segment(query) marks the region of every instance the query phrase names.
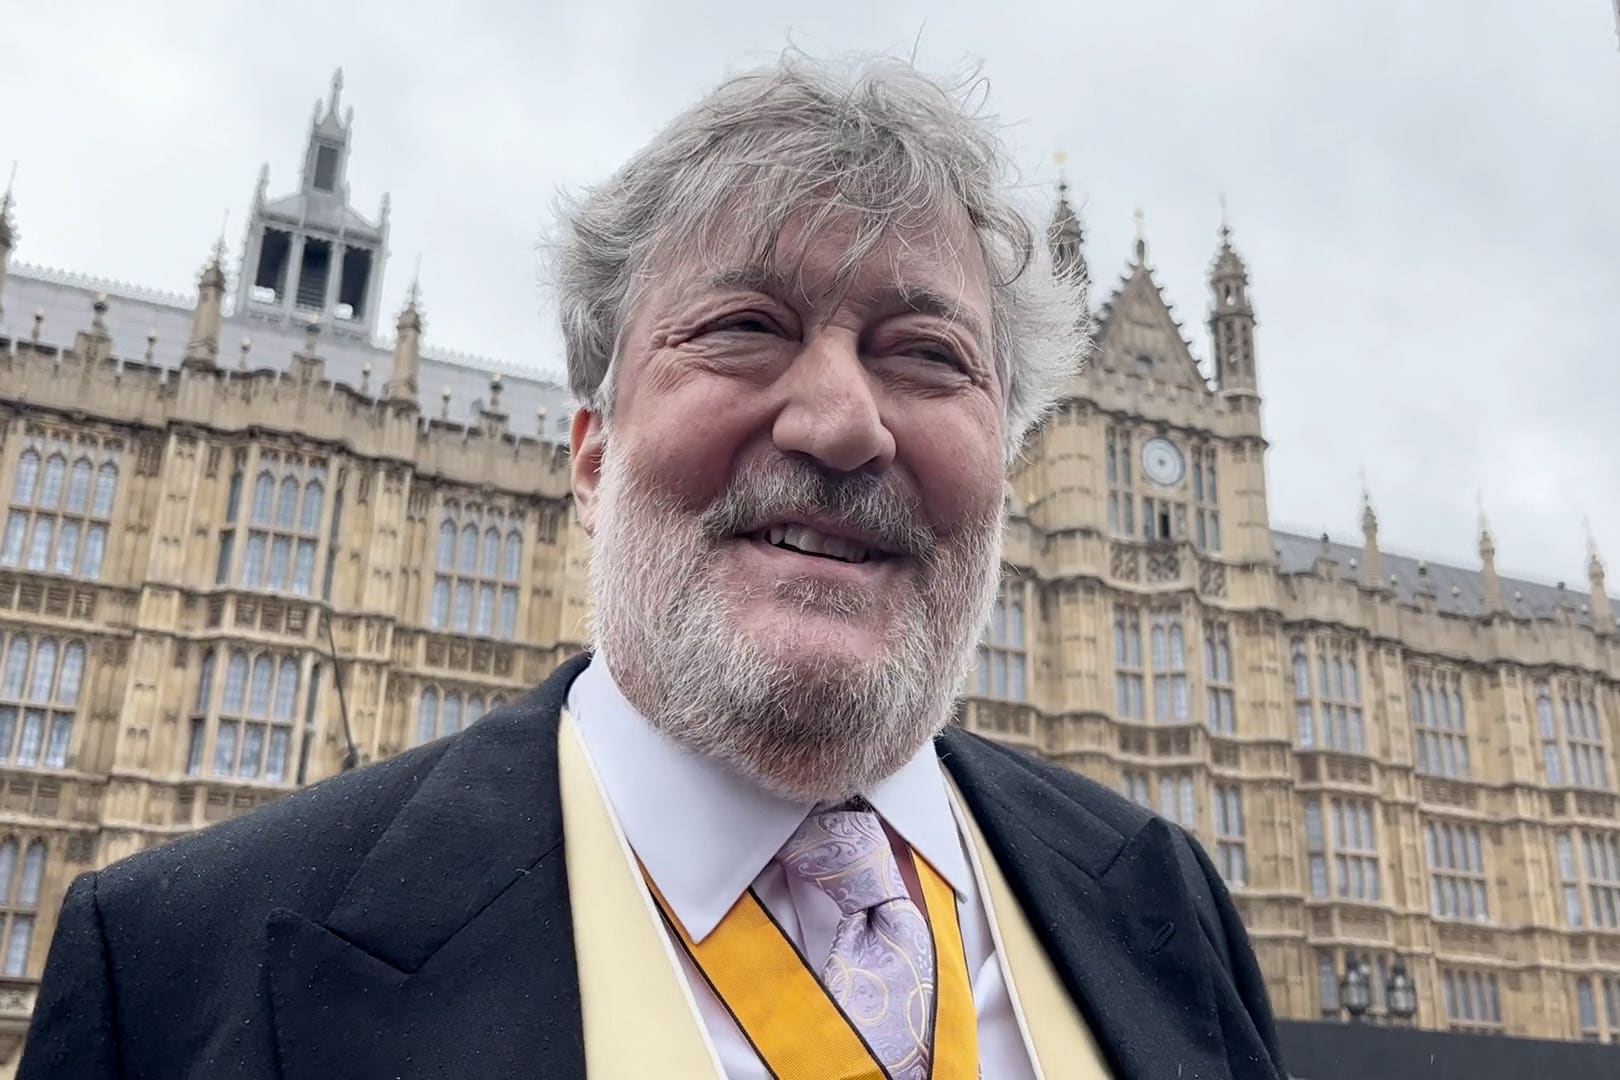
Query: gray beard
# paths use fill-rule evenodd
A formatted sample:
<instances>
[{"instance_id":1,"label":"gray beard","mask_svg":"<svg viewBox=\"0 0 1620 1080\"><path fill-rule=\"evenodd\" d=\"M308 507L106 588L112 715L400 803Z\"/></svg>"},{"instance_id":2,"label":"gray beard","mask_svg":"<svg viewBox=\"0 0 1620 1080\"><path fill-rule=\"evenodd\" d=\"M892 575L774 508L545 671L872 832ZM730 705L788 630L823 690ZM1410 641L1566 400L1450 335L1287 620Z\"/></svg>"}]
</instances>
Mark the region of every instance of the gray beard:
<instances>
[{"instance_id":1,"label":"gray beard","mask_svg":"<svg viewBox=\"0 0 1620 1080\"><path fill-rule=\"evenodd\" d=\"M738 474L731 488L700 515L677 508L625 462L610 442L604 453L596 533L590 550L591 638L622 692L662 734L689 751L718 760L765 788L787 798L810 802L848 798L893 774L948 723L997 592L1003 521L1000 509L944 542L936 542L910 499L873 477L830 478L813 467L782 458ZM713 582L711 553L730 536L795 512L818 512L866 528L911 558L915 572L891 632L875 660L851 663L773 655L738 627L734 607L752 597ZM813 582L787 582L770 589L804 610L858 619L871 599Z\"/></svg>"}]
</instances>

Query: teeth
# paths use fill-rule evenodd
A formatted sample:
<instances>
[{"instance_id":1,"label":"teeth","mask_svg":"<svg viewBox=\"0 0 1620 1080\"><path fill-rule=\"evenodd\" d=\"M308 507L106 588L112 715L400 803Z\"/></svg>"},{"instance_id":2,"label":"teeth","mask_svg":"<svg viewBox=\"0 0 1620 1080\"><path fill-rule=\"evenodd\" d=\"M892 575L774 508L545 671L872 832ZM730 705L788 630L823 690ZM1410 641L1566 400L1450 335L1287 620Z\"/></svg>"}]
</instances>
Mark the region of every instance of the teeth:
<instances>
[{"instance_id":1,"label":"teeth","mask_svg":"<svg viewBox=\"0 0 1620 1080\"><path fill-rule=\"evenodd\" d=\"M812 529L797 524L782 526L771 526L762 531L763 538L773 546L786 547L808 554L826 556L857 564L864 563L870 556L869 548L854 540L822 534Z\"/></svg>"}]
</instances>

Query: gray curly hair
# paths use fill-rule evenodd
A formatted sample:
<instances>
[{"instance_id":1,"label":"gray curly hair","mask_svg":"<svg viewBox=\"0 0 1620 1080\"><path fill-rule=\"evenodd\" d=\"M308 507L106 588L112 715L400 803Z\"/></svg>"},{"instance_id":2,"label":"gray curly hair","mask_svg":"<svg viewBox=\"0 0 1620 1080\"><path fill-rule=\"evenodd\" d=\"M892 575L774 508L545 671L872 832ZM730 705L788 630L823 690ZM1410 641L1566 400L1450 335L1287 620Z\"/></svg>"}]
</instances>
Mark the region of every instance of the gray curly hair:
<instances>
[{"instance_id":1,"label":"gray curly hair","mask_svg":"<svg viewBox=\"0 0 1620 1080\"><path fill-rule=\"evenodd\" d=\"M965 211L985 257L991 285L991 347L1003 395L1005 454L1010 463L1031 431L1084 364L1090 328L1085 301L1075 282L1054 274L1041 235L1013 203L1010 157L990 119L975 113L970 100L977 82L952 87L930 80L905 61L882 58L831 64L789 52L774 65L731 78L668 126L606 181L559 205L558 230L546 246L565 342L570 387L579 404L611 419L618 356L624 333L662 255L742 241L761 263L767 261L788 218L807 214L806 239L833 219L853 222L839 271L844 284L892 230L935 226L954 205Z\"/></svg>"}]
</instances>

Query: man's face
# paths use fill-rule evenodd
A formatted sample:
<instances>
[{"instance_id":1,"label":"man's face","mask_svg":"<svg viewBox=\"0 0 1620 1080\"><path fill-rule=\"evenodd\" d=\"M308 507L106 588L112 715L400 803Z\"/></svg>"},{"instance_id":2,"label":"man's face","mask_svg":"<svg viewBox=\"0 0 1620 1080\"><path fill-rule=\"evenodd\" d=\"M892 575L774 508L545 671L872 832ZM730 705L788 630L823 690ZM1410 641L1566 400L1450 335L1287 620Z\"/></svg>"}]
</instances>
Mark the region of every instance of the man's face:
<instances>
[{"instance_id":1,"label":"man's face","mask_svg":"<svg viewBox=\"0 0 1620 1080\"><path fill-rule=\"evenodd\" d=\"M750 667L754 695L770 695L767 711L820 711L817 716L783 717L783 728L840 740L882 739L883 717L826 714L871 707L943 714L976 634L996 570L1003 486L1002 398L991 349L989 288L977 241L963 216L931 229L894 233L840 291L836 278L848 233L829 227L812 237L792 266L757 266L725 255L664 267L624 334L610 434L595 415L581 412L574 423L575 489L582 520L596 538L592 563L601 643L625 692L657 723L671 708L672 678L688 698L703 691L681 673L707 668L710 681L728 677L722 668ZM913 751L945 718L926 714L885 742L884 761ZM660 674L641 658L650 651L679 657ZM776 251L798 253L803 240L790 224ZM758 713L763 703L738 700L730 708ZM837 685L843 695L817 697L816 688Z\"/></svg>"}]
</instances>

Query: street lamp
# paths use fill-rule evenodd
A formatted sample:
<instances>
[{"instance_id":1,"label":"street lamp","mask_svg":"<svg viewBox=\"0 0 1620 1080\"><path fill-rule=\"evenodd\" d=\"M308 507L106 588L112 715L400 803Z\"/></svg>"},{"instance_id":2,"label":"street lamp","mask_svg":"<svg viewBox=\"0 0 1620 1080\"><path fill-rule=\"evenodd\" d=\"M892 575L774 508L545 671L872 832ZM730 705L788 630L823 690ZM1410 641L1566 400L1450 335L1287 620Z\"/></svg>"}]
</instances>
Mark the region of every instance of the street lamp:
<instances>
[{"instance_id":1,"label":"street lamp","mask_svg":"<svg viewBox=\"0 0 1620 1080\"><path fill-rule=\"evenodd\" d=\"M1371 1006L1371 981L1368 967L1364 959L1357 958L1354 954L1347 954L1346 959L1346 970L1340 984L1341 1003L1349 1014L1352 1022L1360 1021Z\"/></svg>"},{"instance_id":2,"label":"street lamp","mask_svg":"<svg viewBox=\"0 0 1620 1080\"><path fill-rule=\"evenodd\" d=\"M1398 1020L1410 1022L1416 1014L1417 1006L1415 983L1406 970L1403 959L1396 957L1386 987L1386 999L1389 1013Z\"/></svg>"}]
</instances>

